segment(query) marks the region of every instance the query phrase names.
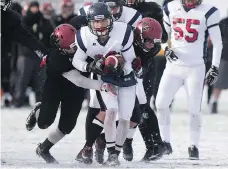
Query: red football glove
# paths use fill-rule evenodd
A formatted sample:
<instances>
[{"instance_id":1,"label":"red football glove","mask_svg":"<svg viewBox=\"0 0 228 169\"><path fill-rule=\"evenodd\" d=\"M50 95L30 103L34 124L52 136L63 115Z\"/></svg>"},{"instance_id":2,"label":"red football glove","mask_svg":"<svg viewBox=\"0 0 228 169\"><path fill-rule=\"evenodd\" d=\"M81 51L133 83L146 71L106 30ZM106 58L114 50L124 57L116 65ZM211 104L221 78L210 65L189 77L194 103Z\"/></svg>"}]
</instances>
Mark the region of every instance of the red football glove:
<instances>
[{"instance_id":1,"label":"red football glove","mask_svg":"<svg viewBox=\"0 0 228 169\"><path fill-rule=\"evenodd\" d=\"M41 68L46 64L47 56L47 55L43 57L40 63L40 68Z\"/></svg>"},{"instance_id":2,"label":"red football glove","mask_svg":"<svg viewBox=\"0 0 228 169\"><path fill-rule=\"evenodd\" d=\"M142 67L141 60L139 57L136 57L132 62L132 67L135 72L139 72L140 71Z\"/></svg>"}]
</instances>

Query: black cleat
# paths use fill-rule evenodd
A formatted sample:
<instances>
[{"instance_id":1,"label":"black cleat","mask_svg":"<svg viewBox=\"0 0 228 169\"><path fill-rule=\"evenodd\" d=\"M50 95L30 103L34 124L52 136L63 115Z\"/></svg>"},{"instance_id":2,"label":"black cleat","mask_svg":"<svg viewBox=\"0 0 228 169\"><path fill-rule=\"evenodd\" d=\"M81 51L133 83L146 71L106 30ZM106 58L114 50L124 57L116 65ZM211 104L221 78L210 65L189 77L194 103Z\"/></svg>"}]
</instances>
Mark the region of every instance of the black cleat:
<instances>
[{"instance_id":1,"label":"black cleat","mask_svg":"<svg viewBox=\"0 0 228 169\"><path fill-rule=\"evenodd\" d=\"M144 161L147 162L153 160L157 159L156 158L156 156L154 154L154 150L152 147L151 149L147 149L147 150L142 160L140 161Z\"/></svg>"},{"instance_id":2,"label":"black cleat","mask_svg":"<svg viewBox=\"0 0 228 169\"><path fill-rule=\"evenodd\" d=\"M106 141L104 137L101 135L97 138L97 139L95 143L95 159L99 164L103 164L104 160L104 153L106 145Z\"/></svg>"},{"instance_id":3,"label":"black cleat","mask_svg":"<svg viewBox=\"0 0 228 169\"><path fill-rule=\"evenodd\" d=\"M167 149L166 148L164 144L162 143L163 144L158 144L153 147L154 148L147 149L147 150L142 160L140 161L144 161L147 162L159 159L163 156Z\"/></svg>"},{"instance_id":4,"label":"black cleat","mask_svg":"<svg viewBox=\"0 0 228 169\"><path fill-rule=\"evenodd\" d=\"M123 145L123 158L127 161L132 161L133 159L133 152L132 143L133 139L126 138L126 139Z\"/></svg>"},{"instance_id":5,"label":"black cleat","mask_svg":"<svg viewBox=\"0 0 228 169\"><path fill-rule=\"evenodd\" d=\"M47 162L45 163L55 164L59 164L57 160L51 155L48 149L46 149L44 144L39 144L36 150L36 154L40 157L42 158Z\"/></svg>"},{"instance_id":6,"label":"black cleat","mask_svg":"<svg viewBox=\"0 0 228 169\"><path fill-rule=\"evenodd\" d=\"M105 166L113 166L111 167L115 166L119 166L120 165L120 161L118 159L118 155L116 154L111 154L109 153L107 161L104 163L102 164Z\"/></svg>"},{"instance_id":7,"label":"black cleat","mask_svg":"<svg viewBox=\"0 0 228 169\"><path fill-rule=\"evenodd\" d=\"M171 153L173 152L171 144L166 142L163 142L166 148L166 152L163 153L167 155L173 154Z\"/></svg>"},{"instance_id":8,"label":"black cleat","mask_svg":"<svg viewBox=\"0 0 228 169\"><path fill-rule=\"evenodd\" d=\"M90 147L85 146L79 153L76 157L75 161L76 160L83 163L88 165L92 164L93 160L93 149Z\"/></svg>"},{"instance_id":9,"label":"black cleat","mask_svg":"<svg viewBox=\"0 0 228 169\"><path fill-rule=\"evenodd\" d=\"M35 126L37 122L36 117L36 112L40 110L41 104L41 102L37 102L29 115L26 120L26 129L29 131L31 131Z\"/></svg>"},{"instance_id":10,"label":"black cleat","mask_svg":"<svg viewBox=\"0 0 228 169\"><path fill-rule=\"evenodd\" d=\"M199 153L198 148L196 148L193 144L192 146L188 148L189 158L191 160L198 160L199 158Z\"/></svg>"},{"instance_id":11,"label":"black cleat","mask_svg":"<svg viewBox=\"0 0 228 169\"><path fill-rule=\"evenodd\" d=\"M162 144L158 144L154 146L154 154L157 159L161 158L167 150L166 145L165 147L164 143L160 143Z\"/></svg>"}]
</instances>

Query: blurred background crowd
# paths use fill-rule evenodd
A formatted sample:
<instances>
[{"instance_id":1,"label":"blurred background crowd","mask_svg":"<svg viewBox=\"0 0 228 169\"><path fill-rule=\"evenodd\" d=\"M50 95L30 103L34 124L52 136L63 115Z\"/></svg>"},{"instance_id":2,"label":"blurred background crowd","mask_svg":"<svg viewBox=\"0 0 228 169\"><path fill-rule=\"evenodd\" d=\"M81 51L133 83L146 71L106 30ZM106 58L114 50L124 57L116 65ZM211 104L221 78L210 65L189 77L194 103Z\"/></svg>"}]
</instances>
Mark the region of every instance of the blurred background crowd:
<instances>
[{"instance_id":1,"label":"blurred background crowd","mask_svg":"<svg viewBox=\"0 0 228 169\"><path fill-rule=\"evenodd\" d=\"M41 72L39 63L33 53L21 45L13 42L13 43L7 45L10 52L6 53L1 53L1 56L4 62L1 61L1 106L12 107L19 108L23 106L33 106L38 101L40 101L40 92L39 88L40 84L40 76ZM83 6L95 1L97 0L85 0L87 1L80 0L39 0L35 1L29 0L14 0L13 2L12 9L22 15L22 19L25 27L41 41L46 47L50 47L49 40L50 35L55 28L57 26L61 24L66 23L77 14L77 10ZM217 113L218 99L221 91L228 88L228 18L227 7L223 9L221 0L221 6L219 8L222 14L221 19L220 26L222 33L224 48L222 55L219 80L214 86L208 88L208 103L211 113ZM165 66L166 60L161 50L157 57L156 55L157 71L157 76L155 79L156 82L154 87L155 89L154 97L156 97L156 92ZM213 46L208 38L208 54L207 58L209 67L213 49ZM157 0L156 2L162 6L165 0ZM86 99L84 106L86 106L88 101Z\"/></svg>"}]
</instances>

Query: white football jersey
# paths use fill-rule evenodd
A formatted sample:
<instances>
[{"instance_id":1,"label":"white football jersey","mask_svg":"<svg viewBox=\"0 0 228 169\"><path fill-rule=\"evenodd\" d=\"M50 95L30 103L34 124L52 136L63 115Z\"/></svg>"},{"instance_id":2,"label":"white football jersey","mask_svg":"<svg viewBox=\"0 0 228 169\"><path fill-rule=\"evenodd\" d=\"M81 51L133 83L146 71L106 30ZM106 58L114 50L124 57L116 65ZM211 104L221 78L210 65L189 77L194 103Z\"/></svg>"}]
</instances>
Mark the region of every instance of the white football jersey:
<instances>
[{"instance_id":1,"label":"white football jersey","mask_svg":"<svg viewBox=\"0 0 228 169\"><path fill-rule=\"evenodd\" d=\"M74 67L83 72L85 72L87 63L86 61L87 57L88 56L94 59L95 57L100 55L104 56L108 54L109 52L114 51L118 53L121 53L125 60L124 69L125 74L131 73L132 69L131 63L135 56L134 49L132 45L133 41L133 34L131 26L127 25L126 23L120 22L114 22L113 24L113 28L109 34L109 38L106 43L102 44L97 40L97 36L96 36L92 33L91 32L89 26L83 27L76 33L76 44L78 48L74 56L73 61L72 63Z\"/></svg>"},{"instance_id":2,"label":"white football jersey","mask_svg":"<svg viewBox=\"0 0 228 169\"><path fill-rule=\"evenodd\" d=\"M82 7L79 9L77 14L79 15L86 16L88 12L88 10L90 6L91 5L87 5L87 6Z\"/></svg>"},{"instance_id":3,"label":"white football jersey","mask_svg":"<svg viewBox=\"0 0 228 169\"><path fill-rule=\"evenodd\" d=\"M115 21L118 22L123 22L129 24L131 26L135 27L137 22L142 18L142 15L136 10L129 7L127 7L123 6L123 10L121 15L119 19Z\"/></svg>"},{"instance_id":4,"label":"white football jersey","mask_svg":"<svg viewBox=\"0 0 228 169\"><path fill-rule=\"evenodd\" d=\"M163 10L164 18L164 23L166 30L170 36L171 42L171 48L179 59L173 63L188 66L192 66L205 63L203 57L205 56L207 40L209 34L216 43L220 41L219 38L221 35L218 24L220 20L220 15L218 9L208 4L201 4L194 8L188 11L184 9L180 1L172 1L164 6ZM215 61L214 65L219 65L219 61ZM221 53L217 52L217 55L221 55Z\"/></svg>"}]
</instances>

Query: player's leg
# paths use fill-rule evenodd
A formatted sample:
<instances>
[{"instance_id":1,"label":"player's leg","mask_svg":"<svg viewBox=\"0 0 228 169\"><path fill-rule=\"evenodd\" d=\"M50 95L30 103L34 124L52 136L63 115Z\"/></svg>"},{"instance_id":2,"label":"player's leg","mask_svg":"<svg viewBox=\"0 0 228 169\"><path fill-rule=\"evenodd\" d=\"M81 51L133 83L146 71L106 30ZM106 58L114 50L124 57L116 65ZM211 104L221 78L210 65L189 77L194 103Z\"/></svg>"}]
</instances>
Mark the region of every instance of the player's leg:
<instances>
[{"instance_id":1,"label":"player's leg","mask_svg":"<svg viewBox=\"0 0 228 169\"><path fill-rule=\"evenodd\" d=\"M109 156L108 160L103 164L108 165L118 165L119 163L118 159L117 158L115 149L116 133L116 119L118 111L118 103L117 96L115 96L109 93L103 92L101 92L102 98L105 104L106 108L104 123L104 130L106 143L107 149ZM110 158L112 159L110 162Z\"/></svg>"},{"instance_id":2,"label":"player's leg","mask_svg":"<svg viewBox=\"0 0 228 169\"><path fill-rule=\"evenodd\" d=\"M136 98L135 103L135 105L133 111L130 123L130 127L128 132L127 137L124 143L123 148L123 158L128 161L132 161L133 159L133 151L132 144L134 135L136 131L137 127L140 122L141 117L141 113L139 107L138 101Z\"/></svg>"},{"instance_id":3,"label":"player's leg","mask_svg":"<svg viewBox=\"0 0 228 169\"><path fill-rule=\"evenodd\" d=\"M57 112L61 98L61 92L60 94L62 84L60 80L58 80L58 84L56 80L57 79L53 79L49 77L48 77L45 83L44 88L42 100L42 102L38 102L35 106L29 117L27 122L30 121L37 121L38 127L41 129L45 129L47 128L54 122ZM45 138L45 141L38 146L36 150L37 155L38 155L44 159L47 163L58 163L54 157L50 154L49 149L55 144L51 142L53 141ZM58 129L57 129L50 135L54 134L53 138L58 139L56 140L60 139L65 135Z\"/></svg>"},{"instance_id":4,"label":"player's leg","mask_svg":"<svg viewBox=\"0 0 228 169\"><path fill-rule=\"evenodd\" d=\"M105 117L105 113L104 111L100 111L100 104L104 104L102 102L101 94L97 91L91 90L90 93L90 104L87 115L86 120L86 142L84 146L75 159L81 162L87 162L87 160L82 157L84 157L91 156L87 153L88 154L84 153L88 149L92 149L92 147L96 140L99 136L103 129L103 122ZM99 163L103 163L103 155L105 147L105 139L103 143L104 147L100 148L98 151L95 151L95 155L96 159Z\"/></svg>"},{"instance_id":5,"label":"player's leg","mask_svg":"<svg viewBox=\"0 0 228 169\"><path fill-rule=\"evenodd\" d=\"M185 81L185 87L187 95L188 105L189 114L190 118L190 141L189 154L189 158L194 159L198 159L199 157L198 149L200 136L201 128L201 105L203 92L203 88L205 75L205 65L199 65L201 66L191 67L189 69L189 73L187 78Z\"/></svg>"},{"instance_id":6,"label":"player's leg","mask_svg":"<svg viewBox=\"0 0 228 169\"><path fill-rule=\"evenodd\" d=\"M145 92L146 92L147 101L148 107L147 105L145 109L141 104L140 109L141 107L142 117L141 122L139 125L139 129L142 136L147 149L147 150L143 158L144 161L153 160L154 160L161 157L166 149L165 150L165 146L164 146L160 135L160 131L157 117L154 111L150 106L150 101L153 94L154 96L154 91L157 74L156 68L157 70L157 68L155 64L151 64L148 70L143 79L143 83Z\"/></svg>"},{"instance_id":7,"label":"player's leg","mask_svg":"<svg viewBox=\"0 0 228 169\"><path fill-rule=\"evenodd\" d=\"M156 100L156 106L159 117L159 122L161 133L162 138L167 148L167 152L168 154L172 153L172 149L170 143L170 112L169 107L175 95L178 90L183 84L184 81L182 76L186 72L183 72L182 67L175 65L171 64L167 64L160 82Z\"/></svg>"},{"instance_id":8,"label":"player's leg","mask_svg":"<svg viewBox=\"0 0 228 169\"><path fill-rule=\"evenodd\" d=\"M110 165L114 162L115 164L119 164L118 160L118 156L120 152L128 133L129 128L130 124L130 119L132 115L133 110L136 96L135 86L131 86L131 87L119 88L118 94L119 116L119 120L118 125L116 130L115 145L115 152L114 156L113 154L109 152L109 157L107 161L106 160L106 164ZM106 112L106 116L108 115ZM108 141L107 139L106 137L106 141Z\"/></svg>"},{"instance_id":9,"label":"player's leg","mask_svg":"<svg viewBox=\"0 0 228 169\"><path fill-rule=\"evenodd\" d=\"M42 103L40 102L37 103L32 110L28 117L26 121L26 127L28 131L32 130L35 126L37 122L39 128L41 129L45 129L47 128L54 122L58 108L60 101L60 97L61 85L59 81L57 83L56 79L50 77L49 76L45 82L42 99Z\"/></svg>"}]
</instances>

